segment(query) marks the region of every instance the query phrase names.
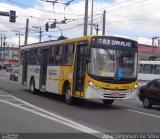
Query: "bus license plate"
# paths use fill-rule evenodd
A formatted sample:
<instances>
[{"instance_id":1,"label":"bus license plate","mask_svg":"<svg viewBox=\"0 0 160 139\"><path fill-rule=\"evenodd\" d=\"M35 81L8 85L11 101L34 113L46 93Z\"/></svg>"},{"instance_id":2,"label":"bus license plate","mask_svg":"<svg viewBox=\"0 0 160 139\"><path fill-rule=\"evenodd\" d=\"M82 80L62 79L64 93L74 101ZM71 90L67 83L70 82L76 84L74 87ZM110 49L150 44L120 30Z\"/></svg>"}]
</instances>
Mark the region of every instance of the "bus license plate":
<instances>
[{"instance_id":1,"label":"bus license plate","mask_svg":"<svg viewBox=\"0 0 160 139\"><path fill-rule=\"evenodd\" d=\"M121 94L119 93L117 93L115 92L110 95L113 97L117 97Z\"/></svg>"}]
</instances>

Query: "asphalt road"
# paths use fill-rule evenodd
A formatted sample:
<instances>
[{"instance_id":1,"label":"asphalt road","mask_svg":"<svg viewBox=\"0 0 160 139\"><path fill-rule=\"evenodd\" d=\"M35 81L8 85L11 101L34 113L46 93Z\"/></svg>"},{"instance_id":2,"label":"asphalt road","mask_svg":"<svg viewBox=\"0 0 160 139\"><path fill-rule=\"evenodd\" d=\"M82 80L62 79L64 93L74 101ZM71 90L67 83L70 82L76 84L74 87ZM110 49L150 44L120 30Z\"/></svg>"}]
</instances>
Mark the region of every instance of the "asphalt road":
<instances>
[{"instance_id":1,"label":"asphalt road","mask_svg":"<svg viewBox=\"0 0 160 139\"><path fill-rule=\"evenodd\" d=\"M100 131L102 133L156 133L160 133L160 107L156 106L153 106L153 109L144 109L141 102L137 99L138 100L119 101L115 101L112 106L105 106L100 102L82 101L78 101L78 103L74 105L69 105L65 104L62 98L56 95L48 93L44 93L32 94L29 92L29 88L22 86L15 81L10 81L8 77L4 73L4 75L0 73L0 90L1 90L22 100L31 104L48 112L53 113L85 126L96 131ZM61 132L69 132L64 129L63 125L59 126ZM25 133L26 129L22 127L20 131ZM35 128L37 126L33 126L37 131L41 132L41 129ZM2 105L1 105L0 109L6 108ZM3 125L2 127L0 123L0 129L3 129ZM68 130L74 133L74 127L73 130ZM47 121L40 120L42 123ZM4 130L7 130L7 124ZM83 132L80 128L78 131ZM54 127L52 131L54 132Z\"/></svg>"}]
</instances>

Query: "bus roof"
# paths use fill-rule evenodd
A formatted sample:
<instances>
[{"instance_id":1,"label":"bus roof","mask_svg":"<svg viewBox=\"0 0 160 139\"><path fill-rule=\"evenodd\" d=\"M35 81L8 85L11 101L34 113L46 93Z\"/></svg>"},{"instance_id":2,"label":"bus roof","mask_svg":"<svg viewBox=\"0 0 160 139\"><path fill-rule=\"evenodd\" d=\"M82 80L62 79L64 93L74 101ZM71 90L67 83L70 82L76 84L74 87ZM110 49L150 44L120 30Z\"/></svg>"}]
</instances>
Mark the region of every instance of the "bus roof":
<instances>
[{"instance_id":1,"label":"bus roof","mask_svg":"<svg viewBox=\"0 0 160 139\"><path fill-rule=\"evenodd\" d=\"M104 35L96 35L92 36L84 36L75 38L60 40L54 40L42 42L37 43L29 44L25 46L26 45L21 46L21 49L26 49L36 47L34 48L38 47L55 45L55 44L68 43L78 41L82 41L89 40L90 41L92 37L104 37ZM113 36L105 36L105 37L120 38L128 40L135 41L135 42L137 41L126 38Z\"/></svg>"},{"instance_id":2,"label":"bus roof","mask_svg":"<svg viewBox=\"0 0 160 139\"><path fill-rule=\"evenodd\" d=\"M45 46L43 47L57 44L66 43L73 42L74 41L78 41L89 40L94 36L84 36L82 37L74 38L70 39L58 40L54 40L48 41L37 43L29 44L25 46L26 45L21 46L21 49L26 49L36 47L34 48L39 47Z\"/></svg>"},{"instance_id":3,"label":"bus roof","mask_svg":"<svg viewBox=\"0 0 160 139\"><path fill-rule=\"evenodd\" d=\"M140 60L140 64L155 64L160 65L160 61L154 61L144 60Z\"/></svg>"}]
</instances>

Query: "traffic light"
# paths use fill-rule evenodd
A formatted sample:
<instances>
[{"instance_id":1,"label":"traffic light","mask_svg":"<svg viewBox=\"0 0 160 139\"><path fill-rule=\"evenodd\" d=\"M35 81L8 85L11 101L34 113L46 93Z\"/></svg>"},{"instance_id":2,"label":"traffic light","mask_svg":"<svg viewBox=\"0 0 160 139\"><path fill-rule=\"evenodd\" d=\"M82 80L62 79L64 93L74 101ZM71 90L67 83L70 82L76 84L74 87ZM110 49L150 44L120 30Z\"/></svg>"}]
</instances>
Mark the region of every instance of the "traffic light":
<instances>
[{"instance_id":1,"label":"traffic light","mask_svg":"<svg viewBox=\"0 0 160 139\"><path fill-rule=\"evenodd\" d=\"M56 28L56 25L55 21L52 25L51 23L51 29Z\"/></svg>"},{"instance_id":2,"label":"traffic light","mask_svg":"<svg viewBox=\"0 0 160 139\"><path fill-rule=\"evenodd\" d=\"M10 10L10 14L9 15L10 19L9 20L10 22L14 22L15 24L16 20L16 11L14 11Z\"/></svg>"},{"instance_id":3,"label":"traffic light","mask_svg":"<svg viewBox=\"0 0 160 139\"><path fill-rule=\"evenodd\" d=\"M46 32L48 32L49 26L48 22L47 24L46 22L45 27Z\"/></svg>"}]
</instances>

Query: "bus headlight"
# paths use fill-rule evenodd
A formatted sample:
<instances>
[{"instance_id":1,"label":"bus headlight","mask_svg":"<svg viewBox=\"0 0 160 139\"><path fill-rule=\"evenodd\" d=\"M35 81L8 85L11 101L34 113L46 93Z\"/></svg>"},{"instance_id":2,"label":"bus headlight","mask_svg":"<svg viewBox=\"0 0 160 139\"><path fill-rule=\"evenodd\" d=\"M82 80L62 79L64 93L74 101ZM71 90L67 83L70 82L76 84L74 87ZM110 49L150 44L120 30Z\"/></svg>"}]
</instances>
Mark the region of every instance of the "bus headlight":
<instances>
[{"instance_id":1,"label":"bus headlight","mask_svg":"<svg viewBox=\"0 0 160 139\"><path fill-rule=\"evenodd\" d=\"M93 83L90 81L88 81L88 84L89 86L93 86Z\"/></svg>"},{"instance_id":2,"label":"bus headlight","mask_svg":"<svg viewBox=\"0 0 160 139\"><path fill-rule=\"evenodd\" d=\"M92 83L91 81L88 81L88 84L91 88L96 89L100 91L102 89Z\"/></svg>"},{"instance_id":3,"label":"bus headlight","mask_svg":"<svg viewBox=\"0 0 160 139\"><path fill-rule=\"evenodd\" d=\"M131 89L129 89L129 92L132 92L137 89L138 86L136 85Z\"/></svg>"}]
</instances>

